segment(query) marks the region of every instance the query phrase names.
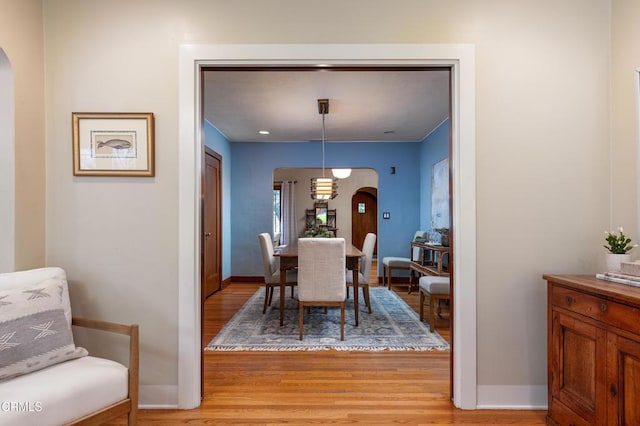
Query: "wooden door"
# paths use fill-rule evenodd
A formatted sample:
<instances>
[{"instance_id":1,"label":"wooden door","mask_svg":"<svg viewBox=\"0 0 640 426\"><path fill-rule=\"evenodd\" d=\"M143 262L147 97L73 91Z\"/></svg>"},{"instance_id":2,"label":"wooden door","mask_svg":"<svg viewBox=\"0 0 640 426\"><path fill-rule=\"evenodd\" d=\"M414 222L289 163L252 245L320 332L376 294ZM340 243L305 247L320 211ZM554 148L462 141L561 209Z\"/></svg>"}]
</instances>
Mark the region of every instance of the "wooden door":
<instances>
[{"instance_id":1,"label":"wooden door","mask_svg":"<svg viewBox=\"0 0 640 426\"><path fill-rule=\"evenodd\" d=\"M202 301L221 288L221 173L221 157L211 150L207 148L205 150L205 166L203 196L203 220L202 287Z\"/></svg>"},{"instance_id":2,"label":"wooden door","mask_svg":"<svg viewBox=\"0 0 640 426\"><path fill-rule=\"evenodd\" d=\"M362 249L367 233L373 233L377 234L377 197L371 193L366 191L359 191L353 195L352 200L352 245ZM374 249L374 254L377 254L377 240Z\"/></svg>"},{"instance_id":3,"label":"wooden door","mask_svg":"<svg viewBox=\"0 0 640 426\"><path fill-rule=\"evenodd\" d=\"M575 418L575 424L590 424L595 425L605 424L606 395L601 384L606 380L606 369L601 367L606 363L606 330L586 322L579 318L553 310L552 319L551 354L549 360L551 369L556 373L552 376L550 406L555 418Z\"/></svg>"},{"instance_id":4,"label":"wooden door","mask_svg":"<svg viewBox=\"0 0 640 426\"><path fill-rule=\"evenodd\" d=\"M608 404L607 408L608 418L608 424L625 425L640 425L640 383L640 343L609 332L608 337L608 358L607 362L608 380L606 387L608 395Z\"/></svg>"}]
</instances>

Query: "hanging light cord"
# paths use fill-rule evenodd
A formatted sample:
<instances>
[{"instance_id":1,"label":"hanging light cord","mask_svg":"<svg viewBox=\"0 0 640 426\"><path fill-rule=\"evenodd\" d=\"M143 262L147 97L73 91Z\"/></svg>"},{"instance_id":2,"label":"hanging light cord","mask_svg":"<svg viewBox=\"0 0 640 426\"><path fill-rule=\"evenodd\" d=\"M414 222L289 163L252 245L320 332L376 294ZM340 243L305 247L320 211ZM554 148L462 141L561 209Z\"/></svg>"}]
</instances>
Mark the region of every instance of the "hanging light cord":
<instances>
[{"instance_id":1,"label":"hanging light cord","mask_svg":"<svg viewBox=\"0 0 640 426\"><path fill-rule=\"evenodd\" d=\"M323 178L325 178L325 114L323 111L322 116L322 168Z\"/></svg>"}]
</instances>

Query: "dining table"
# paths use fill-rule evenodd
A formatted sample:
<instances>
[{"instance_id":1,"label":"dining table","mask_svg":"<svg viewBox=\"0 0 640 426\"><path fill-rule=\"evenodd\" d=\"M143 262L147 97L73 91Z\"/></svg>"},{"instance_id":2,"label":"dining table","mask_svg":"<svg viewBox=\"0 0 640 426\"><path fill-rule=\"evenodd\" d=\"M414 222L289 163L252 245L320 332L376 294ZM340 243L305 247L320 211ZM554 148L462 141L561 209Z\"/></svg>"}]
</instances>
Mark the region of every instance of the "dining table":
<instances>
[{"instance_id":1,"label":"dining table","mask_svg":"<svg viewBox=\"0 0 640 426\"><path fill-rule=\"evenodd\" d=\"M274 252L274 256L280 257L280 305L279 309L280 317L280 326L284 325L284 307L285 303L286 271L295 268L298 266L298 248L297 243L291 243L280 247ZM359 262L363 254L360 250L351 244L345 245L345 256L346 268L352 272L353 276L354 300L354 313L355 325L358 326L358 322L359 304L358 305L359 293L358 286Z\"/></svg>"}]
</instances>

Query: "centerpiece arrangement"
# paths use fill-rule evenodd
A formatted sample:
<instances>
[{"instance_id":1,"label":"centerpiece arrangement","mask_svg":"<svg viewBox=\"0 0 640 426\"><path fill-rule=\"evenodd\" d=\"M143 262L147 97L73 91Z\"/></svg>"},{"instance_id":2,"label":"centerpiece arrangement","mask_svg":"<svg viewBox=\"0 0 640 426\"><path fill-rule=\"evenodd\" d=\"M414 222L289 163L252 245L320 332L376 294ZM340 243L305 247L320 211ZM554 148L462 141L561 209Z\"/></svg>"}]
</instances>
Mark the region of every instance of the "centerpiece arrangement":
<instances>
[{"instance_id":1,"label":"centerpiece arrangement","mask_svg":"<svg viewBox=\"0 0 640 426\"><path fill-rule=\"evenodd\" d=\"M304 235L309 238L313 237L318 238L333 238L335 234L332 230L330 230L325 227L313 227L305 230Z\"/></svg>"}]
</instances>

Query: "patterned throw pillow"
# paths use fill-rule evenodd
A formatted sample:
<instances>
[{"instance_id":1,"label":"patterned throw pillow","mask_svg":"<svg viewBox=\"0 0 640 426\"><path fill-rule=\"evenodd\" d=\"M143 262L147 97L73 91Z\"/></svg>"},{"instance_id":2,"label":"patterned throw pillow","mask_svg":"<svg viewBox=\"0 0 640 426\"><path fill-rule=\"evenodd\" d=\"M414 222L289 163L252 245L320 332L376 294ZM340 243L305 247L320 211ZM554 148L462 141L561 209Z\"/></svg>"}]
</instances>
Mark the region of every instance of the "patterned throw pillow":
<instances>
[{"instance_id":1,"label":"patterned throw pillow","mask_svg":"<svg viewBox=\"0 0 640 426\"><path fill-rule=\"evenodd\" d=\"M46 280L39 285L0 291L0 381L41 369L57 363L88 355L84 348L76 348L71 329L65 315L63 300L63 283L55 280Z\"/></svg>"}]
</instances>

